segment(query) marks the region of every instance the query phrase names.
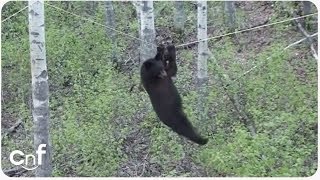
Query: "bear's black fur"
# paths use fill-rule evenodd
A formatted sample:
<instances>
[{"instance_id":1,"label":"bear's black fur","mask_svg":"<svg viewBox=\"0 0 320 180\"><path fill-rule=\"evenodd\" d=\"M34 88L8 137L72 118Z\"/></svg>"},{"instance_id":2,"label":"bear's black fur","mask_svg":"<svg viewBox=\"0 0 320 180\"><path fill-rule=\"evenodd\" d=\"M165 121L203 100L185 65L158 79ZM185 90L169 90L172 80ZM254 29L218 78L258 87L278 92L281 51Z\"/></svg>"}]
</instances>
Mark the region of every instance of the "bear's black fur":
<instances>
[{"instance_id":1,"label":"bear's black fur","mask_svg":"<svg viewBox=\"0 0 320 180\"><path fill-rule=\"evenodd\" d=\"M172 77L176 76L177 71L176 58L176 50L174 45L169 45L166 49L165 53L164 51L164 56L163 60L162 60L165 67L166 73L167 71L168 76ZM158 53L161 53L161 51L159 52L158 50ZM159 48L164 48L162 47L161 47Z\"/></svg>"},{"instance_id":2,"label":"bear's black fur","mask_svg":"<svg viewBox=\"0 0 320 180\"><path fill-rule=\"evenodd\" d=\"M174 131L179 134L186 137L192 141L202 145L206 144L209 140L198 135L182 110L182 105L181 98L177 90L172 81L171 76L176 74L176 68L170 68L170 60L175 60L175 51L173 57L172 54L168 53L169 56L165 57L164 54L165 50L164 47L157 47L157 55L153 58L147 60L142 64L141 69L141 77L142 83L147 92L149 96L154 110L161 121L168 126ZM164 63L166 58L168 58L169 63ZM173 52L169 47L168 52ZM171 61L171 65L173 64Z\"/></svg>"}]
</instances>

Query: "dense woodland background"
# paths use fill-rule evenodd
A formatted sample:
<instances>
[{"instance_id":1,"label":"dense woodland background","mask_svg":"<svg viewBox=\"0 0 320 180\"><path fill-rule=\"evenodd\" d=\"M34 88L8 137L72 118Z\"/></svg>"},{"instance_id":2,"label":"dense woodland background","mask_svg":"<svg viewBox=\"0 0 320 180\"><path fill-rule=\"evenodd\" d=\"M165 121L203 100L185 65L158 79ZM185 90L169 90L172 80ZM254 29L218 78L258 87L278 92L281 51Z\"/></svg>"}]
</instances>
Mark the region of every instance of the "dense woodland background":
<instances>
[{"instance_id":1,"label":"dense woodland background","mask_svg":"<svg viewBox=\"0 0 320 180\"><path fill-rule=\"evenodd\" d=\"M61 10L45 4L45 34L49 80L50 104L50 129L53 157L53 176L312 176L317 168L317 62L310 48L310 42L317 50L317 37L284 50L289 45L305 37L298 27L299 22L310 35L317 32L318 20L316 15L294 21L289 21L271 26L210 40L208 44L211 55L208 61L208 96L204 99L205 108L201 116L196 110L198 105L198 94L196 86L197 43L177 48L178 73L175 83L183 99L184 110L194 125L202 134L211 137L207 146L198 146L177 135L159 121L151 107L147 93L139 88L139 40L115 32L115 38L110 38L110 32L102 25L106 23L106 2L69 2L48 2ZM2 148L1 165L3 170L14 168L8 158L11 151L17 149L30 153L34 152L33 147L31 80L28 26L28 14L26 9L2 23L1 36L1 65L2 71L1 118ZM300 2L235 2L235 21L231 25L224 2L208 1L208 37L218 36L236 30L241 30L287 19L305 13L304 4ZM171 38L176 45L197 41L197 2L184 2L183 28L176 28L177 6L172 2L162 2L154 1L154 12L157 43ZM139 37L139 24L135 6L130 2L113 2L115 29L135 37ZM1 15L3 20L25 6L28 2L7 2L2 9ZM32 171L15 173L15 176L33 176ZM316 7L312 4L309 13L317 13ZM66 13L62 10L74 13L82 17Z\"/></svg>"}]
</instances>

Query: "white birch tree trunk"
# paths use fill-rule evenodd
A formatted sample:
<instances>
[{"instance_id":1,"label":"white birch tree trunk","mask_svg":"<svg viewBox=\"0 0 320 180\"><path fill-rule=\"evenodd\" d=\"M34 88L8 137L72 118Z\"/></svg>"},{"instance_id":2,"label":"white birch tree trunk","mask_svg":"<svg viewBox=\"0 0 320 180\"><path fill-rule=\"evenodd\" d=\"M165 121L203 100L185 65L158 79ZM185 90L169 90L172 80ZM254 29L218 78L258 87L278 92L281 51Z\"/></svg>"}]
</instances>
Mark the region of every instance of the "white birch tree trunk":
<instances>
[{"instance_id":1,"label":"white birch tree trunk","mask_svg":"<svg viewBox=\"0 0 320 180\"><path fill-rule=\"evenodd\" d=\"M109 28L115 29L115 20L114 9L112 3L112 1L107 1L105 2L106 16L106 26L111 27ZM108 28L106 28L106 32L108 36L108 38L109 36L113 45L112 52L112 62L116 64L118 63L117 50L116 34L115 31L112 30Z\"/></svg>"},{"instance_id":2,"label":"white birch tree trunk","mask_svg":"<svg viewBox=\"0 0 320 180\"><path fill-rule=\"evenodd\" d=\"M236 27L236 23L235 8L235 2L233 1L226 1L224 2L225 8L225 15L227 16L226 20L225 20L228 27L231 31L235 31Z\"/></svg>"},{"instance_id":3,"label":"white birch tree trunk","mask_svg":"<svg viewBox=\"0 0 320 180\"><path fill-rule=\"evenodd\" d=\"M142 4L141 1L132 1L132 4L135 6L136 10L137 17L138 23L138 27L139 27L138 31L139 35L139 39L141 39L141 18L140 20L141 16L140 18ZM139 57L140 61L141 64L141 57L140 53L142 46L140 41L138 42L139 48L139 52L138 50L137 56Z\"/></svg>"},{"instance_id":4,"label":"white birch tree trunk","mask_svg":"<svg viewBox=\"0 0 320 180\"><path fill-rule=\"evenodd\" d=\"M184 29L185 21L186 19L184 11L184 2L182 1L175 1L174 4L175 9L174 22L175 29L180 32L182 32Z\"/></svg>"},{"instance_id":5,"label":"white birch tree trunk","mask_svg":"<svg viewBox=\"0 0 320 180\"><path fill-rule=\"evenodd\" d=\"M153 1L142 1L141 4L141 9L140 14L141 24L140 28L142 43L141 41L140 58L140 64L149 58L150 58L154 57L156 53L155 38L155 32L153 6Z\"/></svg>"},{"instance_id":6,"label":"white birch tree trunk","mask_svg":"<svg viewBox=\"0 0 320 180\"><path fill-rule=\"evenodd\" d=\"M51 176L52 172L51 159L51 145L49 139L49 97L48 74L46 60L45 38L44 9L44 4L43 0L29 0L29 33L31 65L32 85L33 112L32 110L34 125L34 146L37 151L40 144L45 144L45 149L45 154L39 155L38 160L38 166L35 171L35 175L38 177L46 177Z\"/></svg>"},{"instance_id":7,"label":"white birch tree trunk","mask_svg":"<svg viewBox=\"0 0 320 180\"><path fill-rule=\"evenodd\" d=\"M198 1L197 13L198 25L198 32L197 37L199 42L198 47L198 52L197 71L197 76L198 80L203 80L207 79L207 69L208 49L208 45L207 40L203 41L202 40L207 38L207 2L205 1Z\"/></svg>"},{"instance_id":8,"label":"white birch tree trunk","mask_svg":"<svg viewBox=\"0 0 320 180\"><path fill-rule=\"evenodd\" d=\"M139 27L141 27L141 18L140 20L141 16L140 18L141 10L141 1L132 1L132 4L135 6L136 10L136 11L138 22ZM141 40L141 32L139 28L139 37Z\"/></svg>"},{"instance_id":9,"label":"white birch tree trunk","mask_svg":"<svg viewBox=\"0 0 320 180\"><path fill-rule=\"evenodd\" d=\"M198 108L199 120L205 120L207 116L205 110L207 93L206 89L207 79L208 81L207 66L207 61L209 54L208 49L208 45L207 40L203 40L207 38L207 2L205 1L198 0L197 9L197 17L198 23L197 21L198 32L197 37L199 42L198 47L198 51L197 72L197 87L199 95L198 104Z\"/></svg>"}]
</instances>

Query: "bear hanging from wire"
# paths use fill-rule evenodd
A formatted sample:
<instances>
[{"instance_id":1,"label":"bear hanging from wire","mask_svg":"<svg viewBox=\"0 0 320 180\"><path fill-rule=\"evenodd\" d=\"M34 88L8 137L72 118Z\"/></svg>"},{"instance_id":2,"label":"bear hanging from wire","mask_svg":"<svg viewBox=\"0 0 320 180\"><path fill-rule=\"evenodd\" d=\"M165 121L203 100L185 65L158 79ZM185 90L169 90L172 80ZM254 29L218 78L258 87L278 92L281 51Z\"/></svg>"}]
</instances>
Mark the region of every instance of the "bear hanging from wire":
<instances>
[{"instance_id":1,"label":"bear hanging from wire","mask_svg":"<svg viewBox=\"0 0 320 180\"><path fill-rule=\"evenodd\" d=\"M176 51L174 45L169 45L165 48L162 44L157 49L157 53L155 57L147 60L142 64L140 74L142 83L144 88L147 92L151 101L154 110L161 121L175 132L179 134L200 145L205 145L208 141L208 139L202 137L197 133L188 119L182 109L182 101L177 89L173 83L171 77L175 76L177 72L176 59Z\"/></svg>"}]
</instances>

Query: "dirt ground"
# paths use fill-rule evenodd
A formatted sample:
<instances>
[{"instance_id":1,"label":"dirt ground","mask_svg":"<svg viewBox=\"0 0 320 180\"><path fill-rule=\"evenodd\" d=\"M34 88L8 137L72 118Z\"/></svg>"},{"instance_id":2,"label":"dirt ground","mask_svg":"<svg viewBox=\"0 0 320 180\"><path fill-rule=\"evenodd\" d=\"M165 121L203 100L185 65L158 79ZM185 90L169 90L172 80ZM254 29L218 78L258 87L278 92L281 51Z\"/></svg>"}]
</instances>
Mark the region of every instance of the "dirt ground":
<instances>
[{"instance_id":1,"label":"dirt ground","mask_svg":"<svg viewBox=\"0 0 320 180\"><path fill-rule=\"evenodd\" d=\"M143 112L138 112L130 125L134 127L127 137L126 137L122 147L123 152L128 157L126 161L121 164L120 167L114 175L125 177L144 176L148 177L161 176L164 171L159 164L153 163L152 164L150 156L148 153L148 147L150 143L150 129L143 129L139 127L143 117ZM240 59L244 59L248 58L248 54L257 54L261 52L273 41L278 38L274 36L276 30L272 27L267 27L257 30L241 33L236 36L241 47L238 56ZM274 13L274 10L270 2L249 2L237 2L236 7L245 11L246 14L249 18L244 22L246 28L253 27L260 25L266 24ZM183 174L187 172L191 173L191 176L206 177L208 174L205 169L193 161L190 154L185 154L184 158L174 164L177 174ZM2 109L1 127L2 137L17 121L10 113ZM8 138L15 138L17 143L26 136L26 130L23 125L19 125L15 130L8 135ZM283 35L288 37L286 43L289 44L303 37L294 26L290 31ZM167 29L157 29L158 35L160 39L164 39L170 31ZM2 91L2 103L10 101L13 96L5 91ZM301 49L297 51L297 57L305 58L309 52L304 49ZM216 29L208 27L208 37L219 35ZM187 37L188 41L196 40L197 33L195 31L191 37ZM189 46L189 47L196 55L197 49L197 45ZM297 69L297 73L303 78L303 69ZM24 172L18 175L21 176L30 176L30 174ZM6 160L9 158L2 153L2 160ZM3 79L5 79L6 74L2 70ZM177 50L177 58L179 59L180 54ZM2 144L2 151L5 151L5 147ZM221 174L217 174L217 176L225 176ZM223 41L223 38L222 38L217 41Z\"/></svg>"},{"instance_id":2,"label":"dirt ground","mask_svg":"<svg viewBox=\"0 0 320 180\"><path fill-rule=\"evenodd\" d=\"M155 176L161 176L163 169L158 165L150 162L150 158L147 149L150 140L145 137L150 137L150 132L145 129L134 129L127 138L123 148L124 152L128 157L128 161L124 162L118 170L116 176L123 176L127 177L138 176L144 176L148 177ZM247 59L249 54L256 54L260 53L273 41L278 38L274 36L276 30L271 26L252 31L237 34L238 41L242 47L237 56L242 59ZM274 10L271 2L251 2L237 2L236 7L244 10L249 18L245 22L245 27L248 28L266 24L274 13ZM186 154L183 159L175 164L177 174L183 174L187 172L191 172L191 176L206 177L207 173L205 169L194 162L193 161L190 154ZM293 43L295 39L299 39L303 37L298 33L296 29L292 28L292 32L288 31L284 36L288 36L288 44ZM171 31L167 29L157 29L157 33L158 39L165 39L172 37L167 34ZM212 37L218 35L218 32L208 27L208 37ZM193 35L185 38L190 42L196 40L197 32L194 32ZM191 45L187 48L193 51L195 56L197 52L197 45ZM298 54L302 55L308 53L304 50L301 50ZM141 119L137 118L137 122L133 123L133 124L137 125ZM180 54L178 49L177 54L177 60ZM217 174L217 176L225 176L222 174ZM194 64L194 69L196 69L196 64ZM223 41L222 37L219 41Z\"/></svg>"}]
</instances>

